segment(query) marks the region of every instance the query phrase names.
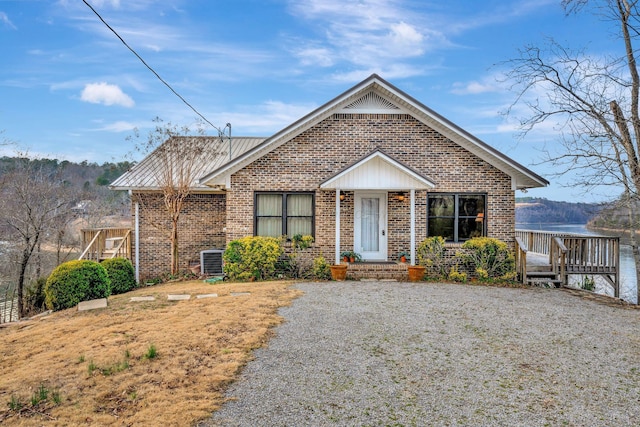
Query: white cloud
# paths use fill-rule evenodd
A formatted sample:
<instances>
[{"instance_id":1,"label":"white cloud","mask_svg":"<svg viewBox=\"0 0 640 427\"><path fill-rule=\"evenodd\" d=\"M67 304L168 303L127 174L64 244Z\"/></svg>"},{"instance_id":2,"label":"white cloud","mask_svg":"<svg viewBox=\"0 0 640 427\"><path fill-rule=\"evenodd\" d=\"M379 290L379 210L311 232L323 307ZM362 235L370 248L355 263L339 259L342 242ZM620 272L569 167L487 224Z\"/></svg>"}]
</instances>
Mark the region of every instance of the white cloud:
<instances>
[{"instance_id":1,"label":"white cloud","mask_svg":"<svg viewBox=\"0 0 640 427\"><path fill-rule=\"evenodd\" d=\"M387 70L393 66L406 71L394 73L394 76L414 75L413 70L407 74L406 70L413 68L408 62L413 58L419 57L427 51L451 45L443 34L432 24L427 25L424 15L414 9L407 8L400 1L376 0L363 0L356 2L346 2L339 0L307 0L300 2L290 2L290 9L294 15L309 22L311 28L317 28L317 39L293 40L297 47L293 51L302 66L331 66L343 64L351 64L349 74L368 75L370 69ZM340 79L345 78L346 74L340 73ZM389 78L390 74L385 71L385 76Z\"/></svg>"},{"instance_id":2,"label":"white cloud","mask_svg":"<svg viewBox=\"0 0 640 427\"><path fill-rule=\"evenodd\" d=\"M133 123L125 121L116 121L118 122L111 123L104 126L94 130L98 131L119 132L133 131L137 126Z\"/></svg>"},{"instance_id":3,"label":"white cloud","mask_svg":"<svg viewBox=\"0 0 640 427\"><path fill-rule=\"evenodd\" d=\"M92 83L85 85L81 95L81 99L86 102L102 104L109 106L114 105L118 105L126 107L133 107L135 103L132 98L126 94L116 85L111 85L104 82Z\"/></svg>"},{"instance_id":4,"label":"white cloud","mask_svg":"<svg viewBox=\"0 0 640 427\"><path fill-rule=\"evenodd\" d=\"M311 47L307 48L304 48L295 53L300 60L301 64L305 66L314 66L329 67L334 65L334 53L330 49L326 48L316 48Z\"/></svg>"},{"instance_id":5,"label":"white cloud","mask_svg":"<svg viewBox=\"0 0 640 427\"><path fill-rule=\"evenodd\" d=\"M352 71L333 74L333 79L337 81L349 83L360 81L375 73L386 79L398 79L424 75L428 71L428 67L416 67L411 65L399 63L395 63L378 67L364 68Z\"/></svg>"},{"instance_id":6,"label":"white cloud","mask_svg":"<svg viewBox=\"0 0 640 427\"><path fill-rule=\"evenodd\" d=\"M424 36L414 27L404 22L390 25L391 31L390 36L391 40L395 46L406 46L410 48L415 48L417 52L421 52L422 50L420 46L424 39Z\"/></svg>"},{"instance_id":7,"label":"white cloud","mask_svg":"<svg viewBox=\"0 0 640 427\"><path fill-rule=\"evenodd\" d=\"M262 135L270 135L294 122L315 109L318 105L306 104L287 104L280 101L268 101L260 105L254 106L246 106L242 112L223 113L219 115L225 118L225 120L233 124L234 128L241 129L247 132L254 133L259 133Z\"/></svg>"},{"instance_id":8,"label":"white cloud","mask_svg":"<svg viewBox=\"0 0 640 427\"><path fill-rule=\"evenodd\" d=\"M453 86L452 93L460 95L473 95L486 93L493 92L497 92L502 91L502 88L498 86L495 82L485 81L480 82L478 81L471 81L466 83L458 82L454 83Z\"/></svg>"},{"instance_id":9,"label":"white cloud","mask_svg":"<svg viewBox=\"0 0 640 427\"><path fill-rule=\"evenodd\" d=\"M92 5L99 8L103 7L106 5L108 5L117 10L120 6L120 0L94 0L90 2L92 3Z\"/></svg>"},{"instance_id":10,"label":"white cloud","mask_svg":"<svg viewBox=\"0 0 640 427\"><path fill-rule=\"evenodd\" d=\"M8 16L5 12L0 11L0 22L11 29L12 29L16 30L17 28L11 21Z\"/></svg>"}]
</instances>

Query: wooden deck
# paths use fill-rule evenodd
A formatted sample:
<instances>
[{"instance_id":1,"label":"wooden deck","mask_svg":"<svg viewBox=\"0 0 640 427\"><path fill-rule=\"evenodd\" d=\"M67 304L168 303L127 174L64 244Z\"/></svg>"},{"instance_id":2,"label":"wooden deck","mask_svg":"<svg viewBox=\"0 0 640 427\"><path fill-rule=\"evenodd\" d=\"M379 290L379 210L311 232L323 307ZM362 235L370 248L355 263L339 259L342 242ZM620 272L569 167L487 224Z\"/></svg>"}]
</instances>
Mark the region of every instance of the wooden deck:
<instances>
[{"instance_id":1,"label":"wooden deck","mask_svg":"<svg viewBox=\"0 0 640 427\"><path fill-rule=\"evenodd\" d=\"M99 229L82 229L83 246L84 250L78 259L85 259L97 261L99 262L106 259L120 257L132 260L132 244L131 239L132 233L130 228L101 228Z\"/></svg>"},{"instance_id":2,"label":"wooden deck","mask_svg":"<svg viewBox=\"0 0 640 427\"><path fill-rule=\"evenodd\" d=\"M524 283L548 282L558 286L566 286L570 275L597 275L602 277L613 287L615 296L619 297L620 292L619 277L620 255L620 245L618 237L599 236L588 236L565 233L560 233L524 230L516 230L516 267L519 278Z\"/></svg>"}]
</instances>

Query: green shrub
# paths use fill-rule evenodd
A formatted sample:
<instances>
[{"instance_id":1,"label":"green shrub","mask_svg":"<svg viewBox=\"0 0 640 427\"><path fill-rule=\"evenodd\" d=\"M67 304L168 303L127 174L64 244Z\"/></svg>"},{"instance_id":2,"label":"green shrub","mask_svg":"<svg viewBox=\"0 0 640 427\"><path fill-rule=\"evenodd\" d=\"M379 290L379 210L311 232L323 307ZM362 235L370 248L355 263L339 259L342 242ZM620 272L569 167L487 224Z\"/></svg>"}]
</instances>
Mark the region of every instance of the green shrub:
<instances>
[{"instance_id":1,"label":"green shrub","mask_svg":"<svg viewBox=\"0 0 640 427\"><path fill-rule=\"evenodd\" d=\"M291 242L292 240L292 246L296 249L300 250L304 250L310 247L314 241L314 240L313 236L309 235L305 235L297 234L292 237Z\"/></svg>"},{"instance_id":2,"label":"green shrub","mask_svg":"<svg viewBox=\"0 0 640 427\"><path fill-rule=\"evenodd\" d=\"M426 267L427 275L431 277L446 277L445 261L444 256L446 251L444 238L440 236L432 236L424 239L419 245L417 249L417 256L418 264Z\"/></svg>"},{"instance_id":3,"label":"green shrub","mask_svg":"<svg viewBox=\"0 0 640 427\"><path fill-rule=\"evenodd\" d=\"M230 242L223 256L224 262L224 270L231 280L263 280L275 277L276 263L283 252L282 242L279 238L255 236L256 237L249 236Z\"/></svg>"},{"instance_id":4,"label":"green shrub","mask_svg":"<svg viewBox=\"0 0 640 427\"><path fill-rule=\"evenodd\" d=\"M452 281L457 282L466 283L467 279L467 274L464 272L459 272L459 271L457 266L452 266L448 275L448 279Z\"/></svg>"},{"instance_id":5,"label":"green shrub","mask_svg":"<svg viewBox=\"0 0 640 427\"><path fill-rule=\"evenodd\" d=\"M331 272L330 267L326 260L323 256L319 256L313 260L312 274L315 279L322 280L327 280L331 279Z\"/></svg>"},{"instance_id":6,"label":"green shrub","mask_svg":"<svg viewBox=\"0 0 640 427\"><path fill-rule=\"evenodd\" d=\"M581 283L581 289L589 291L593 291L595 288L595 281L593 277L585 276L584 276Z\"/></svg>"},{"instance_id":7,"label":"green shrub","mask_svg":"<svg viewBox=\"0 0 640 427\"><path fill-rule=\"evenodd\" d=\"M58 310L72 307L83 301L108 297L111 293L111 285L105 268L97 262L85 260L77 260L64 263L57 267L51 274L47 280L45 287L45 303L49 309Z\"/></svg>"},{"instance_id":8,"label":"green shrub","mask_svg":"<svg viewBox=\"0 0 640 427\"><path fill-rule=\"evenodd\" d=\"M114 258L105 260L100 264L104 267L111 282L111 294L119 294L128 292L135 288L136 285L134 268L131 262L125 258Z\"/></svg>"},{"instance_id":9,"label":"green shrub","mask_svg":"<svg viewBox=\"0 0 640 427\"><path fill-rule=\"evenodd\" d=\"M26 293L24 299L24 305L27 313L31 315L36 314L42 312L46 309L45 300L45 293L44 291L47 279L45 278L38 278L35 282L31 283L31 285L26 289Z\"/></svg>"},{"instance_id":10,"label":"green shrub","mask_svg":"<svg viewBox=\"0 0 640 427\"><path fill-rule=\"evenodd\" d=\"M471 266L478 276L479 280L484 281L489 281L497 279L504 279L509 280L514 277L515 269L515 259L508 247L507 244L497 239L484 237L468 239L462 246L463 251L460 255L465 262Z\"/></svg>"}]
</instances>

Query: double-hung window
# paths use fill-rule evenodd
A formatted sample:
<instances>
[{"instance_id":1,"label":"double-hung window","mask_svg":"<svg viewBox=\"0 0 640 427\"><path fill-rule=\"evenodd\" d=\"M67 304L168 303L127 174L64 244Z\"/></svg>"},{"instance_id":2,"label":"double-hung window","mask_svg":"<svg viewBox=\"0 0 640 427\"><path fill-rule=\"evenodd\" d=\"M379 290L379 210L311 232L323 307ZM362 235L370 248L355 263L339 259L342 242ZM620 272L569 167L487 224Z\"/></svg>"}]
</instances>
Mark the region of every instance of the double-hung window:
<instances>
[{"instance_id":1,"label":"double-hung window","mask_svg":"<svg viewBox=\"0 0 640 427\"><path fill-rule=\"evenodd\" d=\"M441 236L447 241L456 242L464 241L474 237L480 237L485 235L486 225L486 194L456 193L428 193L427 198L427 233L428 237Z\"/></svg>"},{"instance_id":2,"label":"double-hung window","mask_svg":"<svg viewBox=\"0 0 640 427\"><path fill-rule=\"evenodd\" d=\"M305 235L314 235L314 193L275 193L272 192L268 193L255 193L255 220L254 225L255 235L259 236L278 237L285 235L289 238L298 234Z\"/></svg>"}]
</instances>

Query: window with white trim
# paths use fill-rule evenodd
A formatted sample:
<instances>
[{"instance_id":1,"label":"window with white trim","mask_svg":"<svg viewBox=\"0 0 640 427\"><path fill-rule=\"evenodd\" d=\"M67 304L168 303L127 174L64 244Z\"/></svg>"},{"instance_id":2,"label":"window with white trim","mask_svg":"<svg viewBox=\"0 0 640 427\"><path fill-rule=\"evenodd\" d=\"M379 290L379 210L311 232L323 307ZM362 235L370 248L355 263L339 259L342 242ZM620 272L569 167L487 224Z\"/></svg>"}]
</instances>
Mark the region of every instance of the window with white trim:
<instances>
[{"instance_id":1,"label":"window with white trim","mask_svg":"<svg viewBox=\"0 0 640 427\"><path fill-rule=\"evenodd\" d=\"M297 234L304 235L314 235L314 193L272 192L268 193L255 193L255 207L254 224L255 236L279 237L285 235L289 238Z\"/></svg>"}]
</instances>

